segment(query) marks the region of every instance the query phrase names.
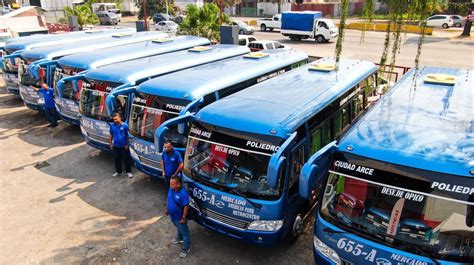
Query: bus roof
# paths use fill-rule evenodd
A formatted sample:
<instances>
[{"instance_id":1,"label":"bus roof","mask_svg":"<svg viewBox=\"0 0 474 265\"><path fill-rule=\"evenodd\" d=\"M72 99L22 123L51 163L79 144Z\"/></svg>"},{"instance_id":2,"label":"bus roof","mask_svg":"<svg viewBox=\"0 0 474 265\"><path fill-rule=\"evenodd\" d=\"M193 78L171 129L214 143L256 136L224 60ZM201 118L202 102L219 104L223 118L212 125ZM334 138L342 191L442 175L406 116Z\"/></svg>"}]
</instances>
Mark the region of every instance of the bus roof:
<instances>
[{"instance_id":1,"label":"bus roof","mask_svg":"<svg viewBox=\"0 0 474 265\"><path fill-rule=\"evenodd\" d=\"M79 42L81 42L88 38L88 40L101 38L115 34L123 33L127 33L134 32L134 30L129 28L125 28L121 29L115 29L111 30L107 29L96 31L80 31L71 33L59 34L49 34L44 38L39 37L15 40L7 43L4 49L17 50L25 50L29 49L45 47L49 47L54 45L58 45Z\"/></svg>"},{"instance_id":2,"label":"bus roof","mask_svg":"<svg viewBox=\"0 0 474 265\"><path fill-rule=\"evenodd\" d=\"M82 69L91 69L119 62L156 55L190 48L195 46L211 44L209 40L204 38L192 36L180 36L173 38L169 38L169 41L161 40L152 40L144 42L130 44L106 49L102 49L86 52L82 52L62 57L58 62L59 65Z\"/></svg>"},{"instance_id":3,"label":"bus roof","mask_svg":"<svg viewBox=\"0 0 474 265\"><path fill-rule=\"evenodd\" d=\"M348 145L353 147L352 153L373 159L411 167L457 175L474 177L468 172L474 169L474 95L472 70L467 70L431 67L423 67L414 79L414 69L407 73L354 127L349 130L339 143L339 150L347 152ZM429 74L444 74L456 76L457 80L454 86L438 84L425 83L424 79Z\"/></svg>"},{"instance_id":4,"label":"bus roof","mask_svg":"<svg viewBox=\"0 0 474 265\"><path fill-rule=\"evenodd\" d=\"M166 37L168 34L156 32L140 32L136 33L118 33L117 37L114 34L95 39L89 39L69 45L58 45L27 50L21 53L22 58L42 59L46 59L50 60L75 53L118 46L128 44L151 40L155 38Z\"/></svg>"},{"instance_id":5,"label":"bus roof","mask_svg":"<svg viewBox=\"0 0 474 265\"><path fill-rule=\"evenodd\" d=\"M175 98L184 98L192 101L212 92L237 84L248 79L264 75L270 71L279 69L306 59L309 57L304 53L291 50L269 50L264 52L270 55L257 59L247 58L240 56L212 63L191 68L168 75L161 76L145 82L139 86L138 91L151 94Z\"/></svg>"},{"instance_id":6,"label":"bus roof","mask_svg":"<svg viewBox=\"0 0 474 265\"><path fill-rule=\"evenodd\" d=\"M225 128L265 135L270 135L285 138L312 116L331 103L355 85L377 70L376 66L372 63L365 61L340 59L338 73L334 70L329 72L309 71L311 63L282 75L243 90L211 104L198 112L197 119L204 122ZM320 59L315 63L332 63L332 59Z\"/></svg>"},{"instance_id":7,"label":"bus roof","mask_svg":"<svg viewBox=\"0 0 474 265\"><path fill-rule=\"evenodd\" d=\"M191 52L187 50L128 61L106 66L92 70L86 73L85 77L89 79L99 80L108 82L123 83L132 83L141 79L168 73L199 65L240 55L249 52L249 48L242 46L230 45L220 44L222 45L208 46L209 50L198 52Z\"/></svg>"}]
</instances>

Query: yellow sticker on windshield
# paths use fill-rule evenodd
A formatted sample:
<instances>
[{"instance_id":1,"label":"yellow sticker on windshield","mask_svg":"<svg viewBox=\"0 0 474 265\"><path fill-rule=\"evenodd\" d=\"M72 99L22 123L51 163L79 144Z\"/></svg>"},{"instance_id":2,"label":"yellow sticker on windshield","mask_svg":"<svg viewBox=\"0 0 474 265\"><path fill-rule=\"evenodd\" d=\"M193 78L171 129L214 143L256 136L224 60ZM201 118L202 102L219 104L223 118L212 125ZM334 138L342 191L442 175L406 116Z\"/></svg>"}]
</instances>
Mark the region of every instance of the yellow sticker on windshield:
<instances>
[{"instance_id":1,"label":"yellow sticker on windshield","mask_svg":"<svg viewBox=\"0 0 474 265\"><path fill-rule=\"evenodd\" d=\"M269 56L269 54L268 53L260 52L252 52L250 53L249 53L243 56L245 58L257 59Z\"/></svg>"},{"instance_id":2,"label":"yellow sticker on windshield","mask_svg":"<svg viewBox=\"0 0 474 265\"><path fill-rule=\"evenodd\" d=\"M336 69L336 65L332 63L318 63L311 65L308 69L311 71L317 71L328 72L332 71Z\"/></svg>"},{"instance_id":3,"label":"yellow sticker on windshield","mask_svg":"<svg viewBox=\"0 0 474 265\"><path fill-rule=\"evenodd\" d=\"M456 77L452 75L442 74L427 74L424 80L425 83L438 84L449 85L453 85L455 84L457 79Z\"/></svg>"},{"instance_id":4,"label":"yellow sticker on windshield","mask_svg":"<svg viewBox=\"0 0 474 265\"><path fill-rule=\"evenodd\" d=\"M200 52L209 50L212 48L209 46L198 46L194 47L188 50L190 52Z\"/></svg>"}]
</instances>

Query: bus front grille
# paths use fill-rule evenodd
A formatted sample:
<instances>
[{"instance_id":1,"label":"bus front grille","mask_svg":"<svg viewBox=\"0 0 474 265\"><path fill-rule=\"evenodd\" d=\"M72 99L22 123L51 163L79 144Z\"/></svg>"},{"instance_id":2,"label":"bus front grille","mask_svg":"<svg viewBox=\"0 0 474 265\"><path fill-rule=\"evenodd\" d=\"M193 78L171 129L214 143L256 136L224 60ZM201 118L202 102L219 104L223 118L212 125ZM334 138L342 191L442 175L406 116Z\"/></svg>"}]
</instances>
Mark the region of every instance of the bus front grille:
<instances>
[{"instance_id":1,"label":"bus front grille","mask_svg":"<svg viewBox=\"0 0 474 265\"><path fill-rule=\"evenodd\" d=\"M61 114L70 118L77 119L79 119L79 113L73 111L69 109L61 107L62 106L58 106L61 112Z\"/></svg>"},{"instance_id":2,"label":"bus front grille","mask_svg":"<svg viewBox=\"0 0 474 265\"><path fill-rule=\"evenodd\" d=\"M161 161L157 161L149 159L143 156L140 156L139 154L139 158L143 165L150 167L154 169L161 170Z\"/></svg>"},{"instance_id":3,"label":"bus front grille","mask_svg":"<svg viewBox=\"0 0 474 265\"><path fill-rule=\"evenodd\" d=\"M109 138L107 137L98 135L89 131L87 131L87 134L89 138L93 140L101 143L106 144L108 145L109 143Z\"/></svg>"},{"instance_id":4,"label":"bus front grille","mask_svg":"<svg viewBox=\"0 0 474 265\"><path fill-rule=\"evenodd\" d=\"M225 224L229 226L234 227L241 230L245 230L247 227L249 223L245 221L240 220L230 217L227 216L214 211L203 207L202 209L201 207L201 212L207 217L217 222Z\"/></svg>"}]
</instances>

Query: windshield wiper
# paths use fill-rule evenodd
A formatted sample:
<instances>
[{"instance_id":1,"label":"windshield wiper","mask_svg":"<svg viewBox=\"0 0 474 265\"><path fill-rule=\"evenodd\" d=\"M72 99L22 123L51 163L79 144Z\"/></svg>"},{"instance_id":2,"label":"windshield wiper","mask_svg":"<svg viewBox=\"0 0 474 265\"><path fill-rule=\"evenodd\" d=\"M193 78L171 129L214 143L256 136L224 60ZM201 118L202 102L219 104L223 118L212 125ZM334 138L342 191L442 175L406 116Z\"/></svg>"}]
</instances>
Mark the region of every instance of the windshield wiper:
<instances>
[{"instance_id":1,"label":"windshield wiper","mask_svg":"<svg viewBox=\"0 0 474 265\"><path fill-rule=\"evenodd\" d=\"M252 202L251 200L246 197L246 195L241 192L237 186L235 187L231 186L227 184L225 185L229 190L229 192L239 196L243 198L250 204L254 207L258 209L261 209L262 205L257 203Z\"/></svg>"}]
</instances>

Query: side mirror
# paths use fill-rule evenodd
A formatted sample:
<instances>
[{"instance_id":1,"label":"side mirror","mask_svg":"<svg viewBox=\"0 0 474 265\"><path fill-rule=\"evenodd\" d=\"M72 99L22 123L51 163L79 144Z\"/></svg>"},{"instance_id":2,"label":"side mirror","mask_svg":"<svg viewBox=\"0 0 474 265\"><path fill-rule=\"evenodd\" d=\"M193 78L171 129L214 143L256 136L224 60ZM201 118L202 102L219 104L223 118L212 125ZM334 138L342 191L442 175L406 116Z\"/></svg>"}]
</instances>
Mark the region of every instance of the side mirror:
<instances>
[{"instance_id":1,"label":"side mirror","mask_svg":"<svg viewBox=\"0 0 474 265\"><path fill-rule=\"evenodd\" d=\"M279 148L277 152L272 155L269 162L267 173L267 185L271 188L276 188L278 185L279 177L279 173L281 168L284 164L286 158L283 155L296 138L297 134L296 132L292 133Z\"/></svg>"},{"instance_id":2,"label":"side mirror","mask_svg":"<svg viewBox=\"0 0 474 265\"><path fill-rule=\"evenodd\" d=\"M166 121L163 123L155 130L154 137L155 150L157 150L161 153L163 150L163 146L165 138L166 133L169 131L169 127L172 126L177 126L181 125L183 126L183 130L184 132L184 127L186 123L194 119L194 114L189 112L187 113L179 116Z\"/></svg>"},{"instance_id":3,"label":"side mirror","mask_svg":"<svg viewBox=\"0 0 474 265\"><path fill-rule=\"evenodd\" d=\"M323 183L327 174L332 156L336 146L336 141L333 141L318 151L310 157L303 167L299 179L299 193L301 197L308 199L317 194Z\"/></svg>"},{"instance_id":4,"label":"side mirror","mask_svg":"<svg viewBox=\"0 0 474 265\"><path fill-rule=\"evenodd\" d=\"M114 88L112 92L106 97L106 106L108 114L111 115L116 111L116 106L117 98L119 95L123 95L130 94L135 92L137 88L136 86L130 86L130 84L124 84L124 85Z\"/></svg>"}]
</instances>

